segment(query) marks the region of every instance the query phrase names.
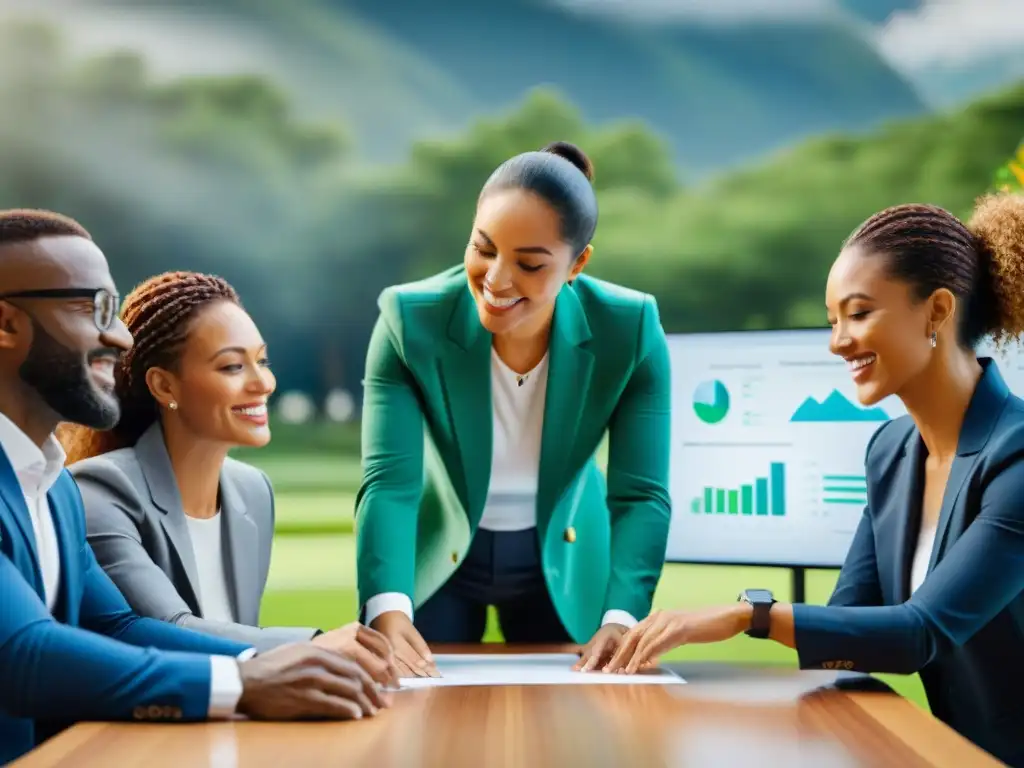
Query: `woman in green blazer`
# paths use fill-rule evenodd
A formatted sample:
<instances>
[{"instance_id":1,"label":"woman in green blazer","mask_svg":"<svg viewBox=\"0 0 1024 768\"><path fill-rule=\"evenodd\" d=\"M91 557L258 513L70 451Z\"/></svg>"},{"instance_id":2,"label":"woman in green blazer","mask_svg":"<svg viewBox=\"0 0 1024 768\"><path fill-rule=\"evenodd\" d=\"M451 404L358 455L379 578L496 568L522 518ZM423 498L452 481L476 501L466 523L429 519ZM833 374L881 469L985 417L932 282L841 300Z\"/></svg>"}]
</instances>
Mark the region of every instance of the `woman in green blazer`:
<instances>
[{"instance_id":1,"label":"woman in green blazer","mask_svg":"<svg viewBox=\"0 0 1024 768\"><path fill-rule=\"evenodd\" d=\"M558 143L508 159L491 175L482 190L463 264L424 280L385 289L367 354L362 432L363 478L356 502L358 592L363 621L390 638L403 675L437 675L427 642L480 642L489 605L496 607L504 637L511 643L577 643L584 646L578 668L590 670L610 658L623 634L648 613L663 565L669 525L670 369L665 337L653 297L583 275L598 217L590 161L573 145ZM596 464L595 453L607 430L609 437L607 480Z\"/></svg>"}]
</instances>

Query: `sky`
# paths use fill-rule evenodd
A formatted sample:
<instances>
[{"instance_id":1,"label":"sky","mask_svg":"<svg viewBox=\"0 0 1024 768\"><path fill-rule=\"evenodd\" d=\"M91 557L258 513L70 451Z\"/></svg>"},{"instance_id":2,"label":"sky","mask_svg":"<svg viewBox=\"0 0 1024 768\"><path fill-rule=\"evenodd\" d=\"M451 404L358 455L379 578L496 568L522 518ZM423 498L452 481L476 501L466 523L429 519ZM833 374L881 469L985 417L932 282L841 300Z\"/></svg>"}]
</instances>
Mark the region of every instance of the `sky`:
<instances>
[{"instance_id":1,"label":"sky","mask_svg":"<svg viewBox=\"0 0 1024 768\"><path fill-rule=\"evenodd\" d=\"M888 59L904 69L913 71L936 65L947 67L983 61L995 56L1012 55L1024 52L1024 2L1020 0L925 0L921 8L910 12L897 12L876 34L876 43Z\"/></svg>"},{"instance_id":2,"label":"sky","mask_svg":"<svg viewBox=\"0 0 1024 768\"><path fill-rule=\"evenodd\" d=\"M549 0L577 10L614 14L625 18L667 21L725 24L755 21L767 24L774 20L789 22L795 19L841 19L860 28L861 33L890 65L923 91L922 95L940 102L969 97L976 88L999 87L1016 78L1024 78L1024 0L920 0L916 9L895 11L886 23L876 26L854 18L839 0ZM846 6L854 5L855 0L847 0Z\"/></svg>"},{"instance_id":3,"label":"sky","mask_svg":"<svg viewBox=\"0 0 1024 768\"><path fill-rule=\"evenodd\" d=\"M950 72L949 88L971 89L1024 76L1024 0L922 0L914 11L896 11L885 25L873 26L857 21L842 9L844 0L547 0L576 10L610 14L636 20L712 23L791 21L798 19L842 18L860 27L861 32L894 68L926 89L942 91L946 84L944 80ZM132 43L146 51L155 74L273 69L273 60L280 55L271 39L261 39L258 33L219 23L205 15L183 14L175 10L173 2L151 4L144 10L97 10L93 2L86 13L83 0L0 0L0 15L12 9L54 13L69 23L73 45L82 53ZM985 68L984 76L974 80L964 76ZM857 0L845 0L847 6Z\"/></svg>"}]
</instances>

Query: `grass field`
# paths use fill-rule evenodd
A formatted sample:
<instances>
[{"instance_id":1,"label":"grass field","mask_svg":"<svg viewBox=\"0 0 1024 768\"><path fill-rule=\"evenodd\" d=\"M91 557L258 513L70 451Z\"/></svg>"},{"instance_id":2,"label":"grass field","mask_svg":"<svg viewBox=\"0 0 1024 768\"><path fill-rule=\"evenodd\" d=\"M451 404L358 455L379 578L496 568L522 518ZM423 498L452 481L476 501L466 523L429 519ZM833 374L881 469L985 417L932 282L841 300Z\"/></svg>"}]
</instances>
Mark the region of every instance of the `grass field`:
<instances>
[{"instance_id":1,"label":"grass field","mask_svg":"<svg viewBox=\"0 0 1024 768\"><path fill-rule=\"evenodd\" d=\"M268 587L263 603L261 620L264 625L299 625L329 628L357 619L355 584L355 544L352 532L354 499L360 476L357 427L276 427L271 447L259 451L241 452L236 456L265 470L272 480L276 494L277 529ZM790 597L790 573L784 569L702 566L666 564L654 601L655 608L706 606L733 602L740 591L753 587L770 588L781 601ZM796 666L796 653L776 643L741 636L719 644L684 647L668 655L667 660L701 660ZM807 576L807 602L826 603L839 572L835 571L810 571ZM920 707L928 708L918 676L878 676ZM492 615L485 641L501 641L500 632Z\"/></svg>"}]
</instances>

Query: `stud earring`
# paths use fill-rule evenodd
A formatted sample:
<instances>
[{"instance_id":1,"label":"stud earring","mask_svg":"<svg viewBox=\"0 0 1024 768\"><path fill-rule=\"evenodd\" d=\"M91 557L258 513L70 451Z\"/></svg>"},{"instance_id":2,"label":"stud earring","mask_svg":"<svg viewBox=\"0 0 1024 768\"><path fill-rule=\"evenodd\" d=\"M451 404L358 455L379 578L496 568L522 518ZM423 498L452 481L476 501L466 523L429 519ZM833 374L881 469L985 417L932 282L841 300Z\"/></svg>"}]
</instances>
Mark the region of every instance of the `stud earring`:
<instances>
[{"instance_id":1,"label":"stud earring","mask_svg":"<svg viewBox=\"0 0 1024 768\"><path fill-rule=\"evenodd\" d=\"M175 401L171 401L168 405L169 409L174 410L178 409L178 405Z\"/></svg>"},{"instance_id":2,"label":"stud earring","mask_svg":"<svg viewBox=\"0 0 1024 768\"><path fill-rule=\"evenodd\" d=\"M930 338L930 343L932 348L938 347L937 346L937 333L933 331Z\"/></svg>"}]
</instances>

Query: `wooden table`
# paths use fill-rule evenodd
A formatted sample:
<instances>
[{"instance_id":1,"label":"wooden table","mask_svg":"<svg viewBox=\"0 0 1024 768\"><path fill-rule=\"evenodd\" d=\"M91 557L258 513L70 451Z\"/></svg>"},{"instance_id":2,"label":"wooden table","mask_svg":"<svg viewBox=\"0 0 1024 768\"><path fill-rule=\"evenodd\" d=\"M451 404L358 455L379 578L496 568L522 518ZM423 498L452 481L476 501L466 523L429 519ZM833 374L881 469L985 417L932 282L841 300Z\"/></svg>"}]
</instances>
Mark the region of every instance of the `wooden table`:
<instances>
[{"instance_id":1,"label":"wooden table","mask_svg":"<svg viewBox=\"0 0 1024 768\"><path fill-rule=\"evenodd\" d=\"M247 768L259 766L373 766L377 768L461 767L600 768L607 766L734 766L893 767L940 766L981 768L1001 764L935 719L870 677L837 680L837 672L800 672L693 663L667 665L687 680L688 685L456 687L396 692L393 707L368 720L340 723L261 723L242 721L200 724L83 723L69 729L12 765L17 768L139 766L150 768ZM574 648L487 646L434 647L435 653L472 652L572 652Z\"/></svg>"}]
</instances>

